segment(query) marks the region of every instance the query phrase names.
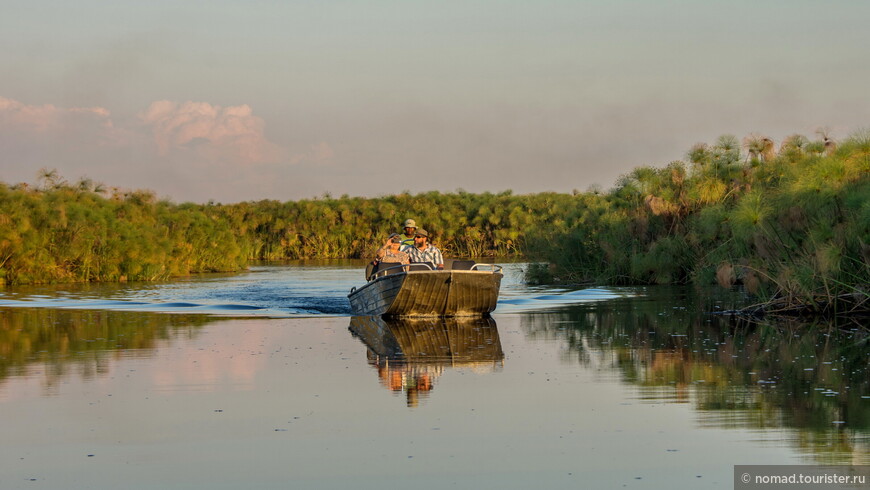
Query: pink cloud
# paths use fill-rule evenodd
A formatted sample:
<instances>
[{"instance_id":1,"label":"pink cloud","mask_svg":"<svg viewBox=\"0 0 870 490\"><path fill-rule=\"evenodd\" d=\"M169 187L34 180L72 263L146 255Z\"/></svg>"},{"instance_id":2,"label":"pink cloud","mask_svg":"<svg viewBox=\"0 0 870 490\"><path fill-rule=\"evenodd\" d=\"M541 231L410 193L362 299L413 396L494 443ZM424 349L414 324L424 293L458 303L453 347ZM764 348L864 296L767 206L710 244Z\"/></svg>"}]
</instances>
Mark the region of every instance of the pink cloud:
<instances>
[{"instance_id":1,"label":"pink cloud","mask_svg":"<svg viewBox=\"0 0 870 490\"><path fill-rule=\"evenodd\" d=\"M224 201L259 198L265 188L274 188L295 165L330 165L334 159L334 150L325 141L296 148L291 152L268 140L265 135L265 122L247 105L223 107L203 102L156 101L135 117L114 114L102 107L59 107L51 104L33 105L0 96L0 182L32 182L40 168L56 169L64 177L71 180L86 176L122 188L148 188L174 199L202 201L214 198ZM285 195L284 187L273 192ZM256 172L251 171L252 164L258 167Z\"/></svg>"},{"instance_id":2,"label":"pink cloud","mask_svg":"<svg viewBox=\"0 0 870 490\"><path fill-rule=\"evenodd\" d=\"M268 141L264 134L265 123L262 118L253 115L252 109L247 105L223 107L203 102L189 102L180 103L164 100L153 103L140 117L152 130L155 143L161 156L169 156L178 153L187 154L192 153L207 159L249 164L274 162L280 158L282 151L278 146Z\"/></svg>"},{"instance_id":3,"label":"pink cloud","mask_svg":"<svg viewBox=\"0 0 870 490\"><path fill-rule=\"evenodd\" d=\"M63 108L51 104L31 105L0 96L0 149L14 149L23 154L34 154L30 149L50 148L66 160L75 159L74 150L91 159L100 159L93 153L108 146L142 155L156 153L157 160L170 164L194 164L198 166L225 165L229 166L284 162L293 164L303 161L321 162L332 158L334 151L325 143L313 144L307 152L290 156L279 146L268 140L264 134L265 124L263 119L254 115L250 106L244 105L223 107L203 102L189 102L180 103L166 100L154 102L139 116L142 125L123 124L117 127L109 110L101 107L83 107Z\"/></svg>"},{"instance_id":4,"label":"pink cloud","mask_svg":"<svg viewBox=\"0 0 870 490\"><path fill-rule=\"evenodd\" d=\"M0 97L0 129L9 130L40 132L63 131L69 128L79 127L82 123L95 128L101 128L106 131L111 131L113 127L109 110L100 107L82 108L59 108L51 104L45 104L40 106L28 105L8 98Z\"/></svg>"}]
</instances>

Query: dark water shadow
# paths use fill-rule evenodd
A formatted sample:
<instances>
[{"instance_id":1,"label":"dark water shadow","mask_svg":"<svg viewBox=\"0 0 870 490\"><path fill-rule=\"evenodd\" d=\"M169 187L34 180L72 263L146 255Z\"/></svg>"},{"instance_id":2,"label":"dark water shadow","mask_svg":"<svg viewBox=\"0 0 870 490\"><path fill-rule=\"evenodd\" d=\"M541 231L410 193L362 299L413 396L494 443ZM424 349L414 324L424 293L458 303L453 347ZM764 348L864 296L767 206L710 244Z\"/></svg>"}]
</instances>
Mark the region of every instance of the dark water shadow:
<instances>
[{"instance_id":1,"label":"dark water shadow","mask_svg":"<svg viewBox=\"0 0 870 490\"><path fill-rule=\"evenodd\" d=\"M447 369L470 368L479 373L499 370L503 366L504 357L495 320L489 317L481 318L386 319L379 316L355 316L350 319L349 331L366 346L369 364L376 370L382 385L394 393L404 393L408 407L416 406L430 394L438 377Z\"/></svg>"}]
</instances>

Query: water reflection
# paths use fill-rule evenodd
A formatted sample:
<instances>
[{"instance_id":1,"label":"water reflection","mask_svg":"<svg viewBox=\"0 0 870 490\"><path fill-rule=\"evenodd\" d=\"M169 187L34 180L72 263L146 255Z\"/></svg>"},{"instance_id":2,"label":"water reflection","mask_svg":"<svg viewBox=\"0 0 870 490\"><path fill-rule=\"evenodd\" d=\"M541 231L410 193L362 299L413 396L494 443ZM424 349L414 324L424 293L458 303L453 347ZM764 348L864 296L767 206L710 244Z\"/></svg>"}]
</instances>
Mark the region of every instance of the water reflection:
<instances>
[{"instance_id":1,"label":"water reflection","mask_svg":"<svg viewBox=\"0 0 870 490\"><path fill-rule=\"evenodd\" d=\"M12 308L0 308L0 387L9 377L28 376L37 367L43 372L47 389L57 385L62 377L71 372L78 372L85 380L106 374L111 357L120 352L132 357L148 356L157 346L157 341L180 335L192 336L204 325L214 320L206 315L182 315L148 314L108 310L70 310L16 307Z\"/></svg>"},{"instance_id":2,"label":"water reflection","mask_svg":"<svg viewBox=\"0 0 870 490\"><path fill-rule=\"evenodd\" d=\"M477 372L491 372L501 368L504 358L496 323L492 318L385 319L379 316L357 316L350 319L349 331L366 345L369 364L376 369L382 385L396 394L404 392L408 407L415 407L432 392L435 381L446 369L469 368Z\"/></svg>"},{"instance_id":3,"label":"water reflection","mask_svg":"<svg viewBox=\"0 0 870 490\"><path fill-rule=\"evenodd\" d=\"M786 440L819 463L838 464L869 464L870 458L870 331L853 323L843 325L786 323L743 324L724 316L703 314L712 307L686 289L677 298L660 288L666 298L651 297L644 301L615 301L590 307L582 305L557 313L524 315L523 327L531 337L557 339L567 343L567 360L616 372L621 379L637 388L637 400L641 403L692 403L702 427L757 430L760 439Z\"/></svg>"}]
</instances>

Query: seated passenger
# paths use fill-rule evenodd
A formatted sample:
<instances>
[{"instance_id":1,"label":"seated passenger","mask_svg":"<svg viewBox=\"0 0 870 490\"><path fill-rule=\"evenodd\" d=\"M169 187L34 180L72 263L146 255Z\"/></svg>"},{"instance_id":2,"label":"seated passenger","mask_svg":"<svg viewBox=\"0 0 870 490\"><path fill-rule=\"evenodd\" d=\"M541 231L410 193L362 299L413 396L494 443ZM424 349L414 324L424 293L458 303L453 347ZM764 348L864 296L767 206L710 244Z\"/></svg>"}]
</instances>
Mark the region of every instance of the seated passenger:
<instances>
[{"instance_id":1,"label":"seated passenger","mask_svg":"<svg viewBox=\"0 0 870 490\"><path fill-rule=\"evenodd\" d=\"M408 254L412 263L419 262L431 262L437 269L441 270L445 267L441 251L436 247L428 242L429 238L428 232L423 229L418 229L415 233L413 246L403 246L402 251Z\"/></svg>"},{"instance_id":2,"label":"seated passenger","mask_svg":"<svg viewBox=\"0 0 870 490\"><path fill-rule=\"evenodd\" d=\"M389 237L385 243L376 253L375 263L385 263L408 264L410 260L409 255L405 252L400 250L402 240L399 234L393 233Z\"/></svg>"}]
</instances>

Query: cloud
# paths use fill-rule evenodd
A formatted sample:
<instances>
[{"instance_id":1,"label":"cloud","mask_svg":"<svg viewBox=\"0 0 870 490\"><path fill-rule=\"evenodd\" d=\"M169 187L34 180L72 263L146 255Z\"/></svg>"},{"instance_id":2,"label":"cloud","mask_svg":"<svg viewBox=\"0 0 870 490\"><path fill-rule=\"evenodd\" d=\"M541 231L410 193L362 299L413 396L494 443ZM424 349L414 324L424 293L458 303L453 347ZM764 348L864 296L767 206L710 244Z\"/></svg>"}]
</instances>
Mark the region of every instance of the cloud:
<instances>
[{"instance_id":1,"label":"cloud","mask_svg":"<svg viewBox=\"0 0 870 490\"><path fill-rule=\"evenodd\" d=\"M223 107L203 102L189 102L180 103L165 100L152 103L148 109L140 115L141 119L151 130L159 155L163 157L188 156L193 155L207 161L246 164L271 163L279 161L284 153L280 147L268 141L264 134L265 123L262 118L253 115L251 107L246 105Z\"/></svg>"},{"instance_id":2,"label":"cloud","mask_svg":"<svg viewBox=\"0 0 870 490\"><path fill-rule=\"evenodd\" d=\"M29 105L8 98L0 97L0 127L4 132L19 133L30 133L54 138L65 135L76 135L80 136L86 133L103 140L113 137L117 134L111 119L110 113L107 109L99 107L79 108L60 108L50 104L46 104L39 106Z\"/></svg>"},{"instance_id":3,"label":"cloud","mask_svg":"<svg viewBox=\"0 0 870 490\"><path fill-rule=\"evenodd\" d=\"M57 125L68 115L88 114L103 118L109 118L109 111L101 107L85 108L72 108L68 109L58 108L51 104L45 104L41 106L34 106L0 96L0 122L7 124L14 124L31 127L38 130L44 130Z\"/></svg>"},{"instance_id":4,"label":"cloud","mask_svg":"<svg viewBox=\"0 0 870 490\"><path fill-rule=\"evenodd\" d=\"M63 108L50 104L32 105L0 96L0 144L7 154L13 149L22 154L41 154L48 158L52 148L58 162L48 162L48 166L60 166L65 161L99 157L94 153L108 146L142 155L152 155L156 163L178 164L183 162L201 164L247 165L279 162L285 153L282 148L268 140L264 134L265 123L262 118L255 116L249 105L223 107L203 102L190 102L179 103L165 100L152 103L140 116L139 124L116 124L109 110L101 107L81 107ZM286 159L292 163L298 160L323 159L331 157L332 151L325 143L319 143L302 155Z\"/></svg>"},{"instance_id":5,"label":"cloud","mask_svg":"<svg viewBox=\"0 0 870 490\"><path fill-rule=\"evenodd\" d=\"M0 180L7 182L25 182L33 180L39 168L53 168L69 180L87 176L114 186L129 188L148 188L176 199L205 200L247 192L246 196L256 196L259 189L270 182L278 168L300 163L328 161L334 153L327 143L318 143L293 155L265 138L265 120L254 115L250 105L223 107L203 102L187 102L159 101L152 103L141 114L120 117L101 107L60 107L52 104L34 105L0 96ZM238 188L244 180L250 189ZM251 182L245 178L249 174L256 177Z\"/></svg>"}]
</instances>

